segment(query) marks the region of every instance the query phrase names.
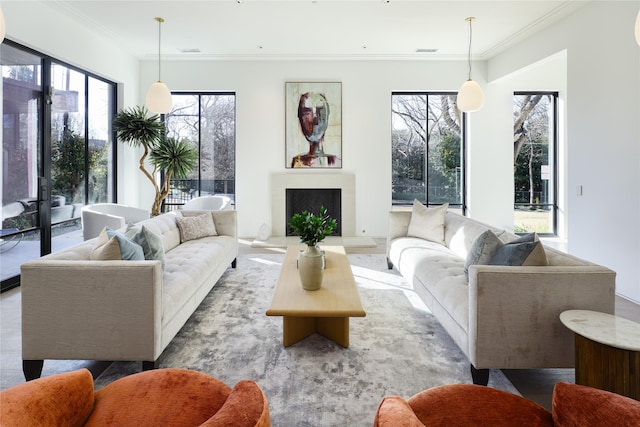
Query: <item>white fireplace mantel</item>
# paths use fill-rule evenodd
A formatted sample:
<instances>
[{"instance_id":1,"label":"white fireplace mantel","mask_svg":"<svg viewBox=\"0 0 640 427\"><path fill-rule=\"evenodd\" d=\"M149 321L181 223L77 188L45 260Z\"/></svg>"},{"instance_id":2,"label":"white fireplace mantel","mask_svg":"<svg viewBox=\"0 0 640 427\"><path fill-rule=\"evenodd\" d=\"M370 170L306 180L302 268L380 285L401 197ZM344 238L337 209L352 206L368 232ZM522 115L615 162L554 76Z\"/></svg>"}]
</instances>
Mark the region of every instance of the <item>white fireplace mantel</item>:
<instances>
[{"instance_id":1,"label":"white fireplace mantel","mask_svg":"<svg viewBox=\"0 0 640 427\"><path fill-rule=\"evenodd\" d=\"M355 236L355 175L348 173L316 173L305 171L299 171L299 173L275 173L271 175L271 189L272 193L271 200L272 205L271 226L272 236L286 236L286 189L299 188L326 189L341 189L341 217L342 235L349 237Z\"/></svg>"}]
</instances>

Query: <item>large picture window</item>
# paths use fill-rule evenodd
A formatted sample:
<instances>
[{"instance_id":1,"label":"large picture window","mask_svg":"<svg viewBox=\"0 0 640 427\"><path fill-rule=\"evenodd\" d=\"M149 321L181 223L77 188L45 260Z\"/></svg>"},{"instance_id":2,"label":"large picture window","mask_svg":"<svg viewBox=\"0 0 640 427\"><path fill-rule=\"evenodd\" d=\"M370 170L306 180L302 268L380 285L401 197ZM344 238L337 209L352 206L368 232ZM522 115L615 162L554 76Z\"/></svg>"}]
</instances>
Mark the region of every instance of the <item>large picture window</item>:
<instances>
[{"instance_id":1,"label":"large picture window","mask_svg":"<svg viewBox=\"0 0 640 427\"><path fill-rule=\"evenodd\" d=\"M427 206L449 203L452 208L464 211L465 197L464 162L464 140L462 128L462 114L455 106L456 93L431 92L421 93L392 93L392 203L396 205L411 204L415 198Z\"/></svg>"},{"instance_id":2,"label":"large picture window","mask_svg":"<svg viewBox=\"0 0 640 427\"><path fill-rule=\"evenodd\" d=\"M185 179L171 179L171 192L165 201L164 210L169 211L177 209L187 201L195 197L207 195L227 195L235 204L235 93L182 93L173 95L173 108L165 117L167 137L190 141L199 152L198 168Z\"/></svg>"},{"instance_id":3,"label":"large picture window","mask_svg":"<svg viewBox=\"0 0 640 427\"><path fill-rule=\"evenodd\" d=\"M515 92L513 106L514 116L514 231L518 233L534 232L551 235L556 234L557 222L557 108L558 93L554 92Z\"/></svg>"}]
</instances>

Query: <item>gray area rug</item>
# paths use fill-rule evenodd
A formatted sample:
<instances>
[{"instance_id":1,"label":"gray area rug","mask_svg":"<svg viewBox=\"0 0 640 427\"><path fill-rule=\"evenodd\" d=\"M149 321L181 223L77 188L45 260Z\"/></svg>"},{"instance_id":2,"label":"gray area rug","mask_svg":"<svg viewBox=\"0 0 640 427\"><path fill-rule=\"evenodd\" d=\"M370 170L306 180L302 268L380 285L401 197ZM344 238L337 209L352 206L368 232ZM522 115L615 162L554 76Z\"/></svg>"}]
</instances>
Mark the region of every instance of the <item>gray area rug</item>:
<instances>
[{"instance_id":1,"label":"gray area rug","mask_svg":"<svg viewBox=\"0 0 640 427\"><path fill-rule=\"evenodd\" d=\"M176 367L197 370L213 376L232 386L242 379L252 379L258 383L268 398L273 426L371 426L379 403L386 395L398 395L407 398L422 390L439 385L457 383L472 383L467 359L396 271L387 271L385 255L348 255L367 317L350 319L350 348L344 348L316 334L288 348L282 346L282 318L265 316L285 254L240 255L237 269L229 269L167 348L159 360L160 367ZM115 361L96 381L96 387L100 388L116 379L141 370L141 363ZM492 371L489 386L519 394L501 371Z\"/></svg>"}]
</instances>

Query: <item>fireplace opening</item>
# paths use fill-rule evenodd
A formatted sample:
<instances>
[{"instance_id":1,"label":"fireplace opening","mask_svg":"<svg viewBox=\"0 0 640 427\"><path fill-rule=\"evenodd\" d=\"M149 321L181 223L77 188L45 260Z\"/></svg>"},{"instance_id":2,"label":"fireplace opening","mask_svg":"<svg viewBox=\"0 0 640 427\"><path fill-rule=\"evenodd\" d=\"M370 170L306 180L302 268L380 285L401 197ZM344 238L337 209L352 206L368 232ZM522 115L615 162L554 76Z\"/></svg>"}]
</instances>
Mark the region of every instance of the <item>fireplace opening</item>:
<instances>
[{"instance_id":1,"label":"fireplace opening","mask_svg":"<svg viewBox=\"0 0 640 427\"><path fill-rule=\"evenodd\" d=\"M323 205L327 210L329 215L337 221L337 227L332 235L338 236L342 236L341 215L341 189L337 188L328 189L308 188L295 188L293 189L286 189L286 212L285 227L287 236L294 236L296 235L291 229L288 224L291 217L296 214L305 211L311 212L317 215L320 211L320 209Z\"/></svg>"}]
</instances>

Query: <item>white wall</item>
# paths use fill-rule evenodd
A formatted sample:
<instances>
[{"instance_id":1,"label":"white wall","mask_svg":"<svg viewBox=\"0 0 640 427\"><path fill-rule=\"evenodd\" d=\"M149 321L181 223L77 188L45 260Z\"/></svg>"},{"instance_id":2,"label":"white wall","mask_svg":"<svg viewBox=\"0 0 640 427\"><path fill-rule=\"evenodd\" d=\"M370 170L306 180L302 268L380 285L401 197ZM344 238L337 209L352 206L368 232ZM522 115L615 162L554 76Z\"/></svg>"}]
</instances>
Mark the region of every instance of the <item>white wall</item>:
<instances>
[{"instance_id":1,"label":"white wall","mask_svg":"<svg viewBox=\"0 0 640 427\"><path fill-rule=\"evenodd\" d=\"M567 84L565 101L566 115L566 207L568 252L609 267L617 272L617 293L630 299L640 302L640 225L638 220L640 199L640 48L633 39L634 22L639 8L638 2L599 2L591 2L571 16L530 39L489 61L488 74L491 80L500 78L562 50L566 50L566 78ZM583 196L577 195L575 188L580 185L583 189Z\"/></svg>"},{"instance_id":2,"label":"white wall","mask_svg":"<svg viewBox=\"0 0 640 427\"><path fill-rule=\"evenodd\" d=\"M137 104L138 95L139 63L136 57L129 54L120 46L108 40L88 27L78 25L77 21L72 20L58 2L44 1L23 1L3 0L1 5L7 24L7 38L35 50L113 81L119 84L118 92L120 106ZM136 206L141 206L138 200L138 191L140 174L135 170L139 156L133 149L118 143L118 193L120 202Z\"/></svg>"},{"instance_id":3,"label":"white wall","mask_svg":"<svg viewBox=\"0 0 640 427\"><path fill-rule=\"evenodd\" d=\"M342 81L343 172L356 174L356 234L378 237L386 236L388 213L391 207L391 92L407 90L457 90L466 77L466 68L462 62L428 61L402 62L378 61L235 61L197 61L187 62L163 62L162 80L174 91L201 90L230 90L236 93L237 110L236 167L236 187L239 233L242 238L256 236L261 223L271 224L271 192L269 178L272 173L308 173L310 171L285 169L285 107L285 81ZM140 98L156 76L157 66L153 60L141 63L142 80ZM336 173L334 168L325 172Z\"/></svg>"}]
</instances>

